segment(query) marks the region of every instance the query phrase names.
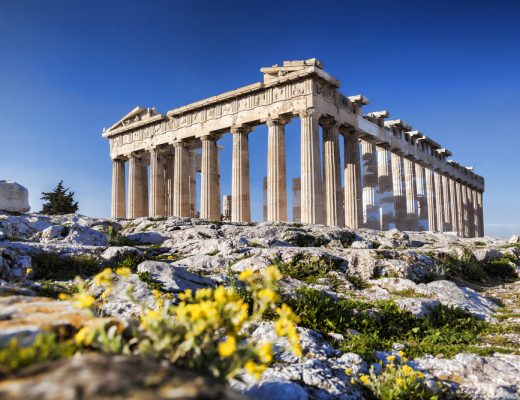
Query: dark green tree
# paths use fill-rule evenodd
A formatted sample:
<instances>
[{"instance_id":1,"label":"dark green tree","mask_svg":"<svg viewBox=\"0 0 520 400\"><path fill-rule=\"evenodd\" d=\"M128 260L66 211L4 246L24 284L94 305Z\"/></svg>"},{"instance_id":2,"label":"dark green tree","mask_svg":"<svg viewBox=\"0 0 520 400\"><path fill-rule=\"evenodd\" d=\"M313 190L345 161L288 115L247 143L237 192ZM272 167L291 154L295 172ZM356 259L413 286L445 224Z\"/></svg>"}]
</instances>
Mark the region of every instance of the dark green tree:
<instances>
[{"instance_id":1,"label":"dark green tree","mask_svg":"<svg viewBox=\"0 0 520 400\"><path fill-rule=\"evenodd\" d=\"M78 202L74 202L74 192L70 192L70 188L65 188L61 180L55 188L54 188L52 192L42 192L41 200L47 201L43 206L42 214L59 215L73 213L77 212L78 208Z\"/></svg>"}]
</instances>

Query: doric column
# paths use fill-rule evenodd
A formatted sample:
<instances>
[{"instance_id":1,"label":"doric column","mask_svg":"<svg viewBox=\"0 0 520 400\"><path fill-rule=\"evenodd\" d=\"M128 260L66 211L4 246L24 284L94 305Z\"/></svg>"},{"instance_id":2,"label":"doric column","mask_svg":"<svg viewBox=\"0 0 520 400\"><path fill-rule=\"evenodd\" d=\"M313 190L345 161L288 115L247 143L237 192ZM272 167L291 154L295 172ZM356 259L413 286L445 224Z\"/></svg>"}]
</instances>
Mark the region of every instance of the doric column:
<instances>
[{"instance_id":1,"label":"doric column","mask_svg":"<svg viewBox=\"0 0 520 400\"><path fill-rule=\"evenodd\" d=\"M141 191L141 202L142 206L141 211L141 217L145 217L149 216L149 193L148 170L148 163L144 156L141 159L140 177L142 190Z\"/></svg>"},{"instance_id":2,"label":"doric column","mask_svg":"<svg viewBox=\"0 0 520 400\"><path fill-rule=\"evenodd\" d=\"M468 237L475 237L475 217L473 201L472 190L469 186L465 185L465 187L467 194L467 198L468 220Z\"/></svg>"},{"instance_id":3,"label":"doric column","mask_svg":"<svg viewBox=\"0 0 520 400\"><path fill-rule=\"evenodd\" d=\"M232 137L232 195L231 222L250 222L251 218L250 207L250 186L249 163L249 156L248 135L251 130L249 126L231 127Z\"/></svg>"},{"instance_id":4,"label":"doric column","mask_svg":"<svg viewBox=\"0 0 520 400\"><path fill-rule=\"evenodd\" d=\"M377 175L377 156L375 144L362 140L361 143L363 167L363 209L364 223L365 227L373 229L380 229L379 216L379 209L377 201L378 173Z\"/></svg>"},{"instance_id":5,"label":"doric column","mask_svg":"<svg viewBox=\"0 0 520 400\"><path fill-rule=\"evenodd\" d=\"M479 237L483 237L485 233L484 229L484 225L483 204L483 193L479 191L477 193L478 210L479 220L480 224L479 225Z\"/></svg>"},{"instance_id":6,"label":"doric column","mask_svg":"<svg viewBox=\"0 0 520 400\"><path fill-rule=\"evenodd\" d=\"M450 177L451 178L448 178L450 198L450 211L451 215L452 231L459 233L458 222L458 213L457 208L458 210L456 195L455 181Z\"/></svg>"},{"instance_id":7,"label":"doric column","mask_svg":"<svg viewBox=\"0 0 520 400\"><path fill-rule=\"evenodd\" d=\"M166 215L165 204L165 194L164 177L161 158L159 149L155 148L150 151L150 185L151 199L150 216L162 216Z\"/></svg>"},{"instance_id":8,"label":"doric column","mask_svg":"<svg viewBox=\"0 0 520 400\"><path fill-rule=\"evenodd\" d=\"M461 182L460 184L461 188L462 209L463 211L462 215L463 221L463 237L470 237L469 216L469 204L468 200L467 191L465 184Z\"/></svg>"},{"instance_id":9,"label":"doric column","mask_svg":"<svg viewBox=\"0 0 520 400\"><path fill-rule=\"evenodd\" d=\"M186 143L181 141L179 141L174 143L175 154L174 158L175 162L174 170L173 195L173 215L183 217L190 217L189 182L189 149Z\"/></svg>"},{"instance_id":10,"label":"doric column","mask_svg":"<svg viewBox=\"0 0 520 400\"><path fill-rule=\"evenodd\" d=\"M323 138L323 187L325 207L325 224L331 226L344 226L344 221L343 198L341 181L340 160L338 126L334 121L327 120L322 122Z\"/></svg>"},{"instance_id":11,"label":"doric column","mask_svg":"<svg viewBox=\"0 0 520 400\"><path fill-rule=\"evenodd\" d=\"M404 158L405 187L406 193L407 221L407 229L411 231L416 231L418 228L418 216L417 197L417 193L415 177L415 162L407 158Z\"/></svg>"},{"instance_id":12,"label":"doric column","mask_svg":"<svg viewBox=\"0 0 520 400\"><path fill-rule=\"evenodd\" d=\"M323 223L323 205L320 156L319 133L319 114L312 108L300 113L301 127L301 223L319 224Z\"/></svg>"},{"instance_id":13,"label":"doric column","mask_svg":"<svg viewBox=\"0 0 520 400\"><path fill-rule=\"evenodd\" d=\"M391 158L390 153L387 149L380 147L377 148L378 168L377 167L378 174L379 197L380 211L380 230L388 230L394 227L394 203L393 188L391 168Z\"/></svg>"},{"instance_id":14,"label":"doric column","mask_svg":"<svg viewBox=\"0 0 520 400\"><path fill-rule=\"evenodd\" d=\"M189 191L190 213L190 217L196 217L197 191L197 182L196 178L197 168L197 155L194 150L189 150Z\"/></svg>"},{"instance_id":15,"label":"doric column","mask_svg":"<svg viewBox=\"0 0 520 400\"><path fill-rule=\"evenodd\" d=\"M480 234L480 224L481 224L479 211L477 191L475 189L471 189L472 197L473 210L474 218L474 236L479 238Z\"/></svg>"},{"instance_id":16,"label":"doric column","mask_svg":"<svg viewBox=\"0 0 520 400\"><path fill-rule=\"evenodd\" d=\"M402 230L407 229L407 223L406 219L407 215L407 206L405 188L404 179L403 158L400 154L392 153L391 159L393 190L395 210L394 214L395 216L395 225L397 229Z\"/></svg>"},{"instance_id":17,"label":"doric column","mask_svg":"<svg viewBox=\"0 0 520 400\"><path fill-rule=\"evenodd\" d=\"M438 172L434 171L435 195L436 193L436 207L437 229L440 233L445 231L444 220L444 214L443 210L444 204L443 188L441 175Z\"/></svg>"},{"instance_id":18,"label":"doric column","mask_svg":"<svg viewBox=\"0 0 520 400\"><path fill-rule=\"evenodd\" d=\"M120 159L113 159L112 162L112 203L111 212L112 218L126 218L125 179L125 161Z\"/></svg>"},{"instance_id":19,"label":"doric column","mask_svg":"<svg viewBox=\"0 0 520 400\"><path fill-rule=\"evenodd\" d=\"M425 168L426 182L426 196L428 212L428 230L434 232L438 230L437 226L436 205L436 199L434 179L434 171L429 168Z\"/></svg>"},{"instance_id":20,"label":"doric column","mask_svg":"<svg viewBox=\"0 0 520 400\"><path fill-rule=\"evenodd\" d=\"M129 159L129 177L128 200L128 218L138 218L144 216L143 205L143 198L142 193L143 189L142 178L142 169L141 160L135 155L131 155Z\"/></svg>"},{"instance_id":21,"label":"doric column","mask_svg":"<svg viewBox=\"0 0 520 400\"><path fill-rule=\"evenodd\" d=\"M268 156L267 165L266 218L267 221L287 221L286 166L285 139L285 123L288 121L284 119L270 119L267 121L268 131Z\"/></svg>"},{"instance_id":22,"label":"doric column","mask_svg":"<svg viewBox=\"0 0 520 400\"><path fill-rule=\"evenodd\" d=\"M446 175L441 175L442 179L443 197L444 202L443 205L443 212L445 224L444 231L453 231L452 223L451 218L451 197L449 183L449 179Z\"/></svg>"},{"instance_id":23,"label":"doric column","mask_svg":"<svg viewBox=\"0 0 520 400\"><path fill-rule=\"evenodd\" d=\"M215 136L210 135L201 137L202 145L201 174L201 210L200 212L201 218L206 219L220 220L219 198L218 187L218 171L217 148Z\"/></svg>"},{"instance_id":24,"label":"doric column","mask_svg":"<svg viewBox=\"0 0 520 400\"><path fill-rule=\"evenodd\" d=\"M360 159L359 140L358 135L354 132L344 132L344 197L345 219L345 225L352 229L357 229L362 227L363 213L361 183L361 170Z\"/></svg>"},{"instance_id":25,"label":"doric column","mask_svg":"<svg viewBox=\"0 0 520 400\"><path fill-rule=\"evenodd\" d=\"M427 195L427 191L425 177L425 167L419 163L415 163L416 184L417 190L418 215L419 221L419 230L423 231L428 230L428 212Z\"/></svg>"},{"instance_id":26,"label":"doric column","mask_svg":"<svg viewBox=\"0 0 520 400\"><path fill-rule=\"evenodd\" d=\"M165 180L166 182L165 204L167 215L172 216L174 215L174 181L175 161L175 157L173 152L165 158L164 167Z\"/></svg>"},{"instance_id":27,"label":"doric column","mask_svg":"<svg viewBox=\"0 0 520 400\"><path fill-rule=\"evenodd\" d=\"M464 237L465 234L464 229L465 224L464 223L464 206L461 187L461 183L459 181L455 181L455 185L456 203L457 205L456 209L457 215L456 214L457 224L457 231L459 236Z\"/></svg>"}]
</instances>

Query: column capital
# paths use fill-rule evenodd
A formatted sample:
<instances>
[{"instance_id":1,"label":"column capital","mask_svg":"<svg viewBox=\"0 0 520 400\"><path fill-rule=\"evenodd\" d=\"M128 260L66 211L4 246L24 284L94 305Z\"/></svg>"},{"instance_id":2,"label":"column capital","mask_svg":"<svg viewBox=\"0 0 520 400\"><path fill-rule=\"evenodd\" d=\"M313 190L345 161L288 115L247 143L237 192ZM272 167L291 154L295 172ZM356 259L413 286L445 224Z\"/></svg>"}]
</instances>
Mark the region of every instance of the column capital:
<instances>
[{"instance_id":1,"label":"column capital","mask_svg":"<svg viewBox=\"0 0 520 400\"><path fill-rule=\"evenodd\" d=\"M251 132L254 128L254 127L249 125L243 124L245 125L235 125L231 126L230 131L233 134L247 134Z\"/></svg>"},{"instance_id":2,"label":"column capital","mask_svg":"<svg viewBox=\"0 0 520 400\"><path fill-rule=\"evenodd\" d=\"M266 121L266 123L268 127L279 126L283 126L290 122L291 118L290 116L282 116L284 117L276 116L270 116Z\"/></svg>"},{"instance_id":3,"label":"column capital","mask_svg":"<svg viewBox=\"0 0 520 400\"><path fill-rule=\"evenodd\" d=\"M217 139L216 135L212 133L208 133L201 136L200 135L200 140L204 142L205 141L216 141Z\"/></svg>"},{"instance_id":4,"label":"column capital","mask_svg":"<svg viewBox=\"0 0 520 400\"><path fill-rule=\"evenodd\" d=\"M321 115L315 108L307 108L307 109L299 111L298 114L300 118L309 117L314 117L319 119Z\"/></svg>"},{"instance_id":5,"label":"column capital","mask_svg":"<svg viewBox=\"0 0 520 400\"><path fill-rule=\"evenodd\" d=\"M180 140L173 142L173 147L189 147L189 145L186 141Z\"/></svg>"},{"instance_id":6,"label":"column capital","mask_svg":"<svg viewBox=\"0 0 520 400\"><path fill-rule=\"evenodd\" d=\"M332 117L328 116L325 116L321 117L319 122L322 127L328 128L335 127L339 128L340 124Z\"/></svg>"}]
</instances>

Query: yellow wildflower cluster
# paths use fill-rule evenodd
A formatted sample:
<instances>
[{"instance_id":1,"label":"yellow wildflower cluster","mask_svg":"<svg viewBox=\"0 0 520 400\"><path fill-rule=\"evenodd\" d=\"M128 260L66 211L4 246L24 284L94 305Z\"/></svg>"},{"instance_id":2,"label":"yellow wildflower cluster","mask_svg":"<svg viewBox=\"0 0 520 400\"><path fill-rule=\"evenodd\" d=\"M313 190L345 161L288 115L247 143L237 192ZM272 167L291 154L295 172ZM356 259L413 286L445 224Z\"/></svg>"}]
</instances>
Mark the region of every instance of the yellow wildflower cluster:
<instances>
[{"instance_id":1,"label":"yellow wildflower cluster","mask_svg":"<svg viewBox=\"0 0 520 400\"><path fill-rule=\"evenodd\" d=\"M438 395L425 382L425 376L423 372L415 370L406 363L406 359L403 352L398 352L400 359L399 363L396 360L396 356L392 355L386 357L387 364L380 363L382 367L382 372L375 374L373 366L370 370L369 374L360 374L356 379L351 377L351 383L355 385L360 384L371 391L376 398L382 398L395 399L399 398L428 399L437 399ZM347 375L351 375L350 371L345 371Z\"/></svg>"}]
</instances>

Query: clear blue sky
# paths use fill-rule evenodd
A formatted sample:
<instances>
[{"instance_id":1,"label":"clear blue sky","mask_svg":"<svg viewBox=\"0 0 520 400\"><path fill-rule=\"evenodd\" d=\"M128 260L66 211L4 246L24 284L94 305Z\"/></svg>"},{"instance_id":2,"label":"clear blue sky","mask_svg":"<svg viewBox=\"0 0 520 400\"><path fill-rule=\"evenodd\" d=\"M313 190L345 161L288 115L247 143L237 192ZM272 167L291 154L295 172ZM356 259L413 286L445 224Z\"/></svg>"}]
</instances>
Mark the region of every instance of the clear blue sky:
<instances>
[{"instance_id":1,"label":"clear blue sky","mask_svg":"<svg viewBox=\"0 0 520 400\"><path fill-rule=\"evenodd\" d=\"M345 95L362 93L372 101L365 111L388 109L394 118L402 118L452 151L457 162L473 166L487 180L484 200L486 233L504 236L520 232L520 1L310 1L68 1L54 0L17 1L1 0L0 5L0 179L14 179L29 188L32 209L41 210L40 191L51 189L61 178L76 192L81 213L93 216L109 216L111 169L107 141L101 138L101 129L112 124L135 106L156 107L160 112L262 79L258 68L291 59L320 58L328 72L341 81ZM266 174L266 129L260 128L251 135L253 214L261 217L261 178ZM296 176L299 163L297 151L289 151L289 177ZM223 194L230 192L229 162L223 160ZM297 123L288 128L288 144L297 143ZM230 140L226 137L224 155L230 150Z\"/></svg>"}]
</instances>

